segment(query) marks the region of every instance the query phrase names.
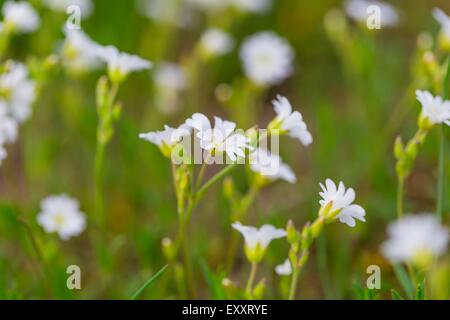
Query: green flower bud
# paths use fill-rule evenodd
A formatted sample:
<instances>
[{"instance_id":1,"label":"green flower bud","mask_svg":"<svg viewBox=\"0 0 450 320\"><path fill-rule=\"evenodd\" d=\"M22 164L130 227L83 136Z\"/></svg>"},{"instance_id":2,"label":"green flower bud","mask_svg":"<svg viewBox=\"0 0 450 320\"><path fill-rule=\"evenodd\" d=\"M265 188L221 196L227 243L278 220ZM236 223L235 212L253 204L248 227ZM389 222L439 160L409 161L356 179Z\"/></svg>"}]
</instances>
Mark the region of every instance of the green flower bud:
<instances>
[{"instance_id":1,"label":"green flower bud","mask_svg":"<svg viewBox=\"0 0 450 320\"><path fill-rule=\"evenodd\" d=\"M175 261L174 260L176 256L176 250L175 246L173 242L170 238L167 237L162 239L162 251L164 256L167 260L169 262Z\"/></svg>"},{"instance_id":2,"label":"green flower bud","mask_svg":"<svg viewBox=\"0 0 450 320\"><path fill-rule=\"evenodd\" d=\"M404 154L404 147L403 142L401 136L397 136L397 137L394 144L394 154L396 158L396 159L400 159Z\"/></svg>"},{"instance_id":3,"label":"green flower bud","mask_svg":"<svg viewBox=\"0 0 450 320\"><path fill-rule=\"evenodd\" d=\"M266 282L264 277L263 279L259 281L257 285L254 287L252 295L253 295L253 299L259 300L263 298L265 292L266 286L265 282Z\"/></svg>"}]
</instances>

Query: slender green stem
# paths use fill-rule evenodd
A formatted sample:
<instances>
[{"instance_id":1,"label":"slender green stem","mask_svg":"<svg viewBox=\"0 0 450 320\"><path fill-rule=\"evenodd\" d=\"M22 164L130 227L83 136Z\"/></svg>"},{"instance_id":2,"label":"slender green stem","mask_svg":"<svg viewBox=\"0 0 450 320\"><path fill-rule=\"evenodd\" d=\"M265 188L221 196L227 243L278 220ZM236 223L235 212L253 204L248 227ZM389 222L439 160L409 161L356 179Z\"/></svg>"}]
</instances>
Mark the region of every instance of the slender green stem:
<instances>
[{"instance_id":1,"label":"slender green stem","mask_svg":"<svg viewBox=\"0 0 450 320\"><path fill-rule=\"evenodd\" d=\"M398 179L397 202L397 218L399 219L403 217L403 202L404 184L404 178L400 177Z\"/></svg>"},{"instance_id":2,"label":"slender green stem","mask_svg":"<svg viewBox=\"0 0 450 320\"><path fill-rule=\"evenodd\" d=\"M236 165L237 164L230 164L224 168L215 175L209 180L200 188L196 194L196 201L197 201L203 197L203 196L210 187L216 182L222 178L232 170Z\"/></svg>"},{"instance_id":3,"label":"slender green stem","mask_svg":"<svg viewBox=\"0 0 450 320\"><path fill-rule=\"evenodd\" d=\"M298 278L300 271L301 270L297 267L298 268L294 268L291 279L291 281L289 293L289 300L294 300L297 286Z\"/></svg>"},{"instance_id":4,"label":"slender green stem","mask_svg":"<svg viewBox=\"0 0 450 320\"><path fill-rule=\"evenodd\" d=\"M441 124L439 130L439 167L438 182L437 199L437 203L436 214L439 221L442 221L443 215L444 205L445 171L445 139L444 124Z\"/></svg>"},{"instance_id":5,"label":"slender green stem","mask_svg":"<svg viewBox=\"0 0 450 320\"><path fill-rule=\"evenodd\" d=\"M247 282L246 289L245 291L247 296L250 297L252 296L252 291L253 285L255 278L258 264L256 263L252 263L251 266L250 274Z\"/></svg>"},{"instance_id":6,"label":"slender green stem","mask_svg":"<svg viewBox=\"0 0 450 320\"><path fill-rule=\"evenodd\" d=\"M98 140L97 147L95 157L95 162L94 183L95 189L94 193L95 197L95 208L96 218L98 221L99 225L103 227L105 221L104 210L103 187L103 169L105 149L105 144Z\"/></svg>"}]
</instances>

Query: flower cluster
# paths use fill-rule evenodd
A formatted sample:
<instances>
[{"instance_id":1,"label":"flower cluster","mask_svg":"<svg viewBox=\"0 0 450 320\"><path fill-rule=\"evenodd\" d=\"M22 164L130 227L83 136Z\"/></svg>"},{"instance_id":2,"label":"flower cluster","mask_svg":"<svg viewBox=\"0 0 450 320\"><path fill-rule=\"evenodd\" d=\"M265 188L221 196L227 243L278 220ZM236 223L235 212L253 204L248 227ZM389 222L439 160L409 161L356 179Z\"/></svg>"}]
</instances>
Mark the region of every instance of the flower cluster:
<instances>
[{"instance_id":1,"label":"flower cluster","mask_svg":"<svg viewBox=\"0 0 450 320\"><path fill-rule=\"evenodd\" d=\"M6 158L5 144L13 143L17 137L18 125L28 119L31 114L31 106L35 98L35 84L28 76L28 71L26 66L17 62L8 62L5 66L5 72L0 75L0 162Z\"/></svg>"}]
</instances>

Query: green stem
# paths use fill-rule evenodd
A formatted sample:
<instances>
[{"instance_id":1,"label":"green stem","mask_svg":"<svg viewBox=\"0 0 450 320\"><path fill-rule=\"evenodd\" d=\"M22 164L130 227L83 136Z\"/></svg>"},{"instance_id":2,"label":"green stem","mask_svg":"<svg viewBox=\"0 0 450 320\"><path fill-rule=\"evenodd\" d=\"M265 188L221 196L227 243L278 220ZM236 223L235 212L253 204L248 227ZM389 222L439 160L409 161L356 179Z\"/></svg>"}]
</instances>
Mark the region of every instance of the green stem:
<instances>
[{"instance_id":1,"label":"green stem","mask_svg":"<svg viewBox=\"0 0 450 320\"><path fill-rule=\"evenodd\" d=\"M289 293L289 300L294 300L297 286L298 278L300 272L300 268L296 267L298 268L294 268L291 279L291 281Z\"/></svg>"},{"instance_id":2,"label":"green stem","mask_svg":"<svg viewBox=\"0 0 450 320\"><path fill-rule=\"evenodd\" d=\"M216 182L222 178L233 169L236 165L237 164L230 164L224 168L215 175L209 180L200 188L196 194L196 201L197 201L203 197L203 196L210 187Z\"/></svg>"},{"instance_id":3,"label":"green stem","mask_svg":"<svg viewBox=\"0 0 450 320\"><path fill-rule=\"evenodd\" d=\"M251 298L252 294L253 283L256 275L257 267L257 263L252 263L251 268L250 274L248 279L245 292L246 292L247 297Z\"/></svg>"},{"instance_id":4,"label":"green stem","mask_svg":"<svg viewBox=\"0 0 450 320\"><path fill-rule=\"evenodd\" d=\"M95 197L95 209L96 217L100 226L104 226L105 219L104 214L104 210L103 187L103 169L105 150L105 144L98 140L95 156L95 162L94 183L95 189L94 193Z\"/></svg>"},{"instance_id":5,"label":"green stem","mask_svg":"<svg viewBox=\"0 0 450 320\"><path fill-rule=\"evenodd\" d=\"M399 176L398 181L397 202L397 218L400 219L403 217L403 202L404 184L404 178Z\"/></svg>"},{"instance_id":6,"label":"green stem","mask_svg":"<svg viewBox=\"0 0 450 320\"><path fill-rule=\"evenodd\" d=\"M439 221L441 222L443 217L444 203L444 191L445 185L444 187L445 175L445 139L444 124L441 124L439 130L439 171L438 180L437 201L437 205L436 214Z\"/></svg>"}]
</instances>

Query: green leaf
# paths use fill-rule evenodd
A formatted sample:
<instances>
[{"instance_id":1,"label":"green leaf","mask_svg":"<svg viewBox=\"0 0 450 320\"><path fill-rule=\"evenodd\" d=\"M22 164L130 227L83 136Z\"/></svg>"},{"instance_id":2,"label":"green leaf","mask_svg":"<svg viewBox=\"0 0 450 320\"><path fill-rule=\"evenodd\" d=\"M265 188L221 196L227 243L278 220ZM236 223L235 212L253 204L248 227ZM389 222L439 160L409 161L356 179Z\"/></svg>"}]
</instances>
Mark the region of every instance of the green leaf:
<instances>
[{"instance_id":1,"label":"green leaf","mask_svg":"<svg viewBox=\"0 0 450 320\"><path fill-rule=\"evenodd\" d=\"M407 273L401 264L397 264L395 265L394 266L394 270L397 277L408 298L409 299L413 299L414 295L413 293L414 291L414 287Z\"/></svg>"},{"instance_id":2,"label":"green leaf","mask_svg":"<svg viewBox=\"0 0 450 320\"><path fill-rule=\"evenodd\" d=\"M421 282L417 284L416 291L415 299L418 300L425 300L425 277Z\"/></svg>"},{"instance_id":3,"label":"green leaf","mask_svg":"<svg viewBox=\"0 0 450 320\"><path fill-rule=\"evenodd\" d=\"M391 288L391 292L392 300L404 300L404 299L396 290L392 289Z\"/></svg>"},{"instance_id":4,"label":"green leaf","mask_svg":"<svg viewBox=\"0 0 450 320\"><path fill-rule=\"evenodd\" d=\"M130 297L130 300L136 300L144 290L156 280L165 270L168 266L167 264L162 268L154 275L141 287Z\"/></svg>"},{"instance_id":5,"label":"green leaf","mask_svg":"<svg viewBox=\"0 0 450 320\"><path fill-rule=\"evenodd\" d=\"M200 265L213 298L216 299L222 300L227 299L227 295L222 285L221 281L221 277L218 276L213 273L209 267L206 261L202 260L201 259L200 264Z\"/></svg>"}]
</instances>

